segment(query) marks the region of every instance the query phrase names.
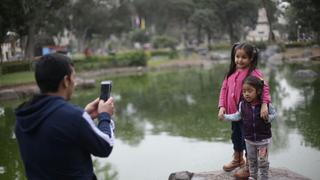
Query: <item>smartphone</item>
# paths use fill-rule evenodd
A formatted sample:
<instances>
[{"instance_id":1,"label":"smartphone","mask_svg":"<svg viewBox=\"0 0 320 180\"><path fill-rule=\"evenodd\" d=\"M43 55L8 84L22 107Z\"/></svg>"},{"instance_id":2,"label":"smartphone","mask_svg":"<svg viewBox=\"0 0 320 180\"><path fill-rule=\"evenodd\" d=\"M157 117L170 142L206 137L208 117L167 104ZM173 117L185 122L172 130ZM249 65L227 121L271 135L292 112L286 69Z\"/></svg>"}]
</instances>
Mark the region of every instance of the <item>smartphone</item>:
<instances>
[{"instance_id":1,"label":"smartphone","mask_svg":"<svg viewBox=\"0 0 320 180\"><path fill-rule=\"evenodd\" d=\"M101 86L100 99L101 99L105 101L107 101L109 99L111 92L112 85L112 81L107 80L109 81L103 81L101 82Z\"/></svg>"}]
</instances>

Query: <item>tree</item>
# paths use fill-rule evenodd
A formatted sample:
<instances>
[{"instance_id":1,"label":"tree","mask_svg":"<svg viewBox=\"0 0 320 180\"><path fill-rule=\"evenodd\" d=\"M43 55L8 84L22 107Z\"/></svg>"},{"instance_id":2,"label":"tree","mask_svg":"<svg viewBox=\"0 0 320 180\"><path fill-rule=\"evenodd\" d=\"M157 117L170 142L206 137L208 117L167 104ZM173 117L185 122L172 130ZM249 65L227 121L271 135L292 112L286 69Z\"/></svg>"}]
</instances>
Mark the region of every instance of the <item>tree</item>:
<instances>
[{"instance_id":1,"label":"tree","mask_svg":"<svg viewBox=\"0 0 320 180\"><path fill-rule=\"evenodd\" d=\"M74 32L79 43L78 50L81 51L85 48L94 37L101 40L105 40L109 35L114 33L119 34L124 31L128 31L130 27L130 10L128 4L124 1L120 1L120 4L114 4L113 1L102 0L98 1L90 0L79 0L72 4L71 11L71 17L70 22L71 26L70 28L72 32Z\"/></svg>"},{"instance_id":2,"label":"tree","mask_svg":"<svg viewBox=\"0 0 320 180\"><path fill-rule=\"evenodd\" d=\"M258 13L258 5L257 1L251 0L239 0L235 1L231 0L214 0L211 4L212 8L216 10L215 11L217 15L222 23L222 28L226 29L227 32L229 36L231 44L235 42L240 40L240 36L244 31L244 27L249 26L249 27L253 27L256 25Z\"/></svg>"},{"instance_id":3,"label":"tree","mask_svg":"<svg viewBox=\"0 0 320 180\"><path fill-rule=\"evenodd\" d=\"M287 15L289 22L289 30L295 30L291 33L296 34L296 38L298 35L298 31L302 33L313 34L314 34L315 38L317 42L320 42L320 23L319 25L320 19L320 2L316 0L288 0L286 1L290 3L290 6Z\"/></svg>"},{"instance_id":4,"label":"tree","mask_svg":"<svg viewBox=\"0 0 320 180\"><path fill-rule=\"evenodd\" d=\"M7 33L10 31L14 32L18 32L16 33L23 31L23 28L22 28L18 25L21 24L25 21L24 20L23 16L21 16L20 12L19 12L21 8L20 4L16 3L16 1L8 0L3 0L2 4L1 2L0 5L0 44L4 43L6 36L7 38ZM0 54L0 59L2 63L3 56L2 58L2 54ZM2 52L1 49L1 45L0 48L0 52Z\"/></svg>"},{"instance_id":5,"label":"tree","mask_svg":"<svg viewBox=\"0 0 320 180\"><path fill-rule=\"evenodd\" d=\"M213 35L214 34L219 32L220 31L221 23L217 16L216 15L213 10L206 8L202 9L196 9L194 13L191 18L191 22L193 23L197 30L197 41L199 45L201 41L201 37L202 31L203 29L207 35L208 45L209 48L211 45L211 39Z\"/></svg>"},{"instance_id":6,"label":"tree","mask_svg":"<svg viewBox=\"0 0 320 180\"><path fill-rule=\"evenodd\" d=\"M214 2L210 0L203 0L199 1L195 1L195 9L193 14L191 18L191 22L192 22L196 29L197 39L199 45L200 43L202 38L202 34L207 34L208 48L212 47L211 46L211 40L214 36L218 36L218 34L221 34L222 30L222 23L218 15L217 14L216 8ZM206 33L201 33L204 31Z\"/></svg>"},{"instance_id":7,"label":"tree","mask_svg":"<svg viewBox=\"0 0 320 180\"><path fill-rule=\"evenodd\" d=\"M262 5L266 11L267 20L269 25L269 41L271 42L275 42L275 36L273 32L273 25L276 20L277 20L275 16L276 14L277 9L276 6L275 2L271 0L262 0Z\"/></svg>"},{"instance_id":8,"label":"tree","mask_svg":"<svg viewBox=\"0 0 320 180\"><path fill-rule=\"evenodd\" d=\"M4 28L1 28L1 37L3 37L3 33L5 33L8 31L13 31L19 34L20 38L26 37L26 42L24 46L26 58L32 58L34 55L35 37L37 33L38 33L50 24L54 23L55 20L60 17L59 10L66 5L70 1L54 1L32 0L4 0L8 2L1 3L0 10L1 8L1 16L4 21L2 21L2 26L4 23Z\"/></svg>"},{"instance_id":9,"label":"tree","mask_svg":"<svg viewBox=\"0 0 320 180\"><path fill-rule=\"evenodd\" d=\"M167 5L168 10L171 17L171 21L175 21L178 25L179 29L182 30L182 36L181 38L185 45L189 40L188 31L188 27L191 15L193 14L194 8L194 4L192 0L171 0Z\"/></svg>"}]
</instances>

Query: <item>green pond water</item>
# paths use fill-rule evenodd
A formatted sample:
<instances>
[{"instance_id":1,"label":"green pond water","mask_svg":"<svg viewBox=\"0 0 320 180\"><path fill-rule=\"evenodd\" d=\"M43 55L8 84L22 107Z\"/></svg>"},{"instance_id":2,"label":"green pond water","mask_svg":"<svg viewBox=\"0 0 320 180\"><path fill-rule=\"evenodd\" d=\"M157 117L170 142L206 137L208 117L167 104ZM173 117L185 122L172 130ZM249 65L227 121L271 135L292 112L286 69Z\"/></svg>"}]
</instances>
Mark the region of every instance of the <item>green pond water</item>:
<instances>
[{"instance_id":1,"label":"green pond water","mask_svg":"<svg viewBox=\"0 0 320 180\"><path fill-rule=\"evenodd\" d=\"M116 143L110 158L94 158L95 169L98 179L123 180L161 180L168 179L170 173L185 170L197 172L216 170L221 170L223 164L230 160L233 152L230 136L230 123L217 121L217 104L221 81L228 68L226 64L218 64L211 67L161 72L154 72L145 74L110 78L104 77L99 80L109 79L113 81L112 95L115 101L116 111L114 118L116 122ZM318 65L305 66L299 65L281 65L276 67L268 66L261 68L269 84L272 100L279 116L272 126L273 138L270 150L270 167L284 167L312 179L318 179L320 172L320 79L301 79L294 76L295 70L308 68L320 73ZM13 129L15 121L14 116L14 108L23 100L0 102L0 180L25 179L22 165ZM73 96L72 102L83 107L90 101L96 98L99 93L98 84L96 89L84 90L76 90Z\"/></svg>"}]
</instances>

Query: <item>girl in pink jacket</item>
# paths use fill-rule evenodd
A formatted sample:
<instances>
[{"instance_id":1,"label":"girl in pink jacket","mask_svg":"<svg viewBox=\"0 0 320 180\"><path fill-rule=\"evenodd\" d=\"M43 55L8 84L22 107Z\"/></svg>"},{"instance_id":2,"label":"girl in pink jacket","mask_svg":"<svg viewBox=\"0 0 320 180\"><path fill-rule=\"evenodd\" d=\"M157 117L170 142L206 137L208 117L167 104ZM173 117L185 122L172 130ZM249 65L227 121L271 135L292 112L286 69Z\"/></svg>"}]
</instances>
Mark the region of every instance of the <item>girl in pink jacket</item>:
<instances>
[{"instance_id":1,"label":"girl in pink jacket","mask_svg":"<svg viewBox=\"0 0 320 180\"><path fill-rule=\"evenodd\" d=\"M223 114L231 114L237 112L238 103L240 102L241 94L241 87L243 79L249 75L258 77L258 78L262 79L262 73L257 69L258 59L258 50L252 45L248 43L237 43L233 45L231 52L231 61L229 70L225 78L224 78L220 92L219 103L219 108L218 119L223 120ZM244 167L235 173L235 177L241 178L245 178L249 177L248 165L243 158L243 150L245 150L245 143L243 133L242 120L237 122L232 122L232 133L231 137L233 145L234 152L232 161L229 163L224 165L223 168L226 171L231 171L238 167ZM262 95L262 105L260 113L261 118L267 119L268 115L268 108L267 104L271 102L270 100L269 89L268 85L265 82ZM242 165L246 164L246 166Z\"/></svg>"}]
</instances>

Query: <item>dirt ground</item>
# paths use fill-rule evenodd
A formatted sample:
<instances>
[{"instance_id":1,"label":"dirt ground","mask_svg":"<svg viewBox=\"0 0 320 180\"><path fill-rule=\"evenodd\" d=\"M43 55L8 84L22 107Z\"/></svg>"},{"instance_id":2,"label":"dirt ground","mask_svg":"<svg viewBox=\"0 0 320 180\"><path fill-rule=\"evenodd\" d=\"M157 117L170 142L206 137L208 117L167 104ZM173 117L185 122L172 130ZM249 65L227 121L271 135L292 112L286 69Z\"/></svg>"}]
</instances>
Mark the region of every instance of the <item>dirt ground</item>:
<instances>
[{"instance_id":1,"label":"dirt ground","mask_svg":"<svg viewBox=\"0 0 320 180\"><path fill-rule=\"evenodd\" d=\"M320 56L320 47L313 47L311 48L293 48L287 49L284 53L285 58L289 59L294 58L298 58L306 56Z\"/></svg>"}]
</instances>

